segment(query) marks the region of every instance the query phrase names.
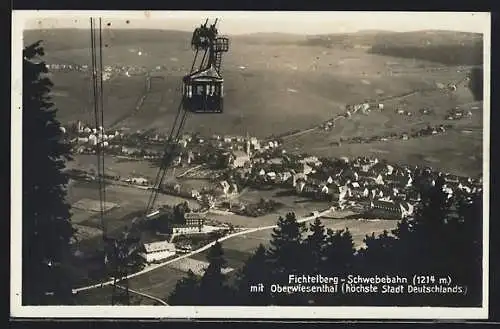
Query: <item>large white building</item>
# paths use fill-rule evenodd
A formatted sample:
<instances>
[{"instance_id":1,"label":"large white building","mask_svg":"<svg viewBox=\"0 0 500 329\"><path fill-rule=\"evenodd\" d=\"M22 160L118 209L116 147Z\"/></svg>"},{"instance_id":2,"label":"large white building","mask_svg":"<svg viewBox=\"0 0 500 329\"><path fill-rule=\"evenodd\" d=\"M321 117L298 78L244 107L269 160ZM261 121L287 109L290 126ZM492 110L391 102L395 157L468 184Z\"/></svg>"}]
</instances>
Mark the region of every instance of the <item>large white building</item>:
<instances>
[{"instance_id":1,"label":"large white building","mask_svg":"<svg viewBox=\"0 0 500 329\"><path fill-rule=\"evenodd\" d=\"M174 244L167 241L157 241L159 242L145 243L143 246L143 250L138 254L144 258L147 263L149 263L160 260L165 259L172 256L176 254L176 249Z\"/></svg>"},{"instance_id":2,"label":"large white building","mask_svg":"<svg viewBox=\"0 0 500 329\"><path fill-rule=\"evenodd\" d=\"M232 166L236 168L240 167L244 167L244 165L248 162L250 162L250 155L242 151L234 151L232 155Z\"/></svg>"}]
</instances>

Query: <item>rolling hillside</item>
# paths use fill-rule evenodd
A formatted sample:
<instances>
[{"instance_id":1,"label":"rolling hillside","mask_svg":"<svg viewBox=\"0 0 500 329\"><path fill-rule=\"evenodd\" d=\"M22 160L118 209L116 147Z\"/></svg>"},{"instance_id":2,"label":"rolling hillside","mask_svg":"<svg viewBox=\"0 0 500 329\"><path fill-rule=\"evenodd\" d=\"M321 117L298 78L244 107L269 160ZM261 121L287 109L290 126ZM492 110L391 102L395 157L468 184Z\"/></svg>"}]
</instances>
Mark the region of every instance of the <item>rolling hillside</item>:
<instances>
[{"instance_id":1,"label":"rolling hillside","mask_svg":"<svg viewBox=\"0 0 500 329\"><path fill-rule=\"evenodd\" d=\"M231 39L231 50L224 59L223 74L226 82L225 93L226 110L224 114L211 116L191 116L185 129L205 133L247 133L262 136L305 128L334 116L343 110L345 104L383 96L395 95L461 79L464 74L461 70L434 62L385 56L369 53L367 48L328 47L309 44L305 36L262 33L235 37ZM104 64L133 65L151 68L162 65L168 68L160 73L166 79L156 82L155 94L145 101L140 111L134 113L135 106L144 92L145 78L140 76L116 76L105 84L105 120L107 125L122 120L119 125L137 129L157 128L165 131L169 129L179 101L180 78L190 68L193 53L189 46L191 34L186 32L153 30L117 30L107 29L103 32L104 54ZM25 33L25 44L41 39L45 41L46 63L63 63L90 64L88 30L32 30ZM89 82L83 73L73 72L66 73L56 72L51 76L55 86L54 100L59 109L58 117L63 122L89 118ZM355 43L362 39L365 46L393 38L397 44L402 34L367 32L341 36L342 40L350 40ZM445 45L456 42L444 32L444 36L437 32Z\"/></svg>"}]
</instances>

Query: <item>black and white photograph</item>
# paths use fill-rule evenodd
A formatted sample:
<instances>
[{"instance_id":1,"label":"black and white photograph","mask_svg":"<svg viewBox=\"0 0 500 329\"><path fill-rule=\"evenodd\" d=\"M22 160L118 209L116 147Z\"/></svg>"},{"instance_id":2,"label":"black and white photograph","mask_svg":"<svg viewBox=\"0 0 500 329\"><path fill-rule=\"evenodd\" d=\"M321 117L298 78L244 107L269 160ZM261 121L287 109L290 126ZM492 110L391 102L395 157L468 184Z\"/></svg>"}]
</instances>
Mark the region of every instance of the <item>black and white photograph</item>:
<instances>
[{"instance_id":1,"label":"black and white photograph","mask_svg":"<svg viewBox=\"0 0 500 329\"><path fill-rule=\"evenodd\" d=\"M11 187L11 316L27 318L140 318L425 319L486 319L488 314L488 294L490 83L490 13L474 12L98 11L18 11L13 11L12 28Z\"/></svg>"}]
</instances>

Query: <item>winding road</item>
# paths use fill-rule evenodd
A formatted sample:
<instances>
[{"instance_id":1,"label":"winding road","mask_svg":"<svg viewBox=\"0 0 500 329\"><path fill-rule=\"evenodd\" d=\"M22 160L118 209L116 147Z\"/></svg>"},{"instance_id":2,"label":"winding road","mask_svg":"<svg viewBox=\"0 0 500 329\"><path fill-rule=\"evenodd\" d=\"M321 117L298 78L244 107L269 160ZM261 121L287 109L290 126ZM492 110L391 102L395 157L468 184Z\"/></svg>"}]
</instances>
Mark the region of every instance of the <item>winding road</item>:
<instances>
[{"instance_id":1,"label":"winding road","mask_svg":"<svg viewBox=\"0 0 500 329\"><path fill-rule=\"evenodd\" d=\"M266 226L254 228L246 229L242 231L236 232L229 235L223 237L187 254L178 257L159 264L155 264L147 267L140 271L127 276L128 279L139 276L143 274L147 273L164 266L171 264L175 262L192 256L207 250L211 247L218 241L220 242L239 236L260 231L276 228L278 225L272 225L270 226ZM97 288L102 287L113 284L113 280L109 280L104 282L84 287L73 289L73 295L79 292ZM297 221L301 223L313 220L317 218L322 217L333 211L334 211L333 207L326 210L319 212L314 215L298 219ZM141 293L144 297L153 298L151 296L147 296ZM157 297L153 297L155 299Z\"/></svg>"}]
</instances>

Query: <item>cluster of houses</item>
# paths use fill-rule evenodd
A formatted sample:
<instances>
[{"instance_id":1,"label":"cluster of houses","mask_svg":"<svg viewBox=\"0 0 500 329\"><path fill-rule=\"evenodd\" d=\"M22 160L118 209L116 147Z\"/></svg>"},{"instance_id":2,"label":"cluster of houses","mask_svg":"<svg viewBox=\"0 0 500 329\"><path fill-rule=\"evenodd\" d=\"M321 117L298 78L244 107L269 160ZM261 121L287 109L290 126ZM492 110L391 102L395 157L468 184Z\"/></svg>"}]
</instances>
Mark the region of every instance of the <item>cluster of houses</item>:
<instances>
[{"instance_id":1,"label":"cluster of houses","mask_svg":"<svg viewBox=\"0 0 500 329\"><path fill-rule=\"evenodd\" d=\"M391 133L386 135L380 136L364 137L358 136L345 139L341 139L340 142L343 142L351 144L365 143L369 143L377 141L402 140L408 140L412 138L427 136L438 135L445 133L449 129L454 127L451 125L444 125L440 124L435 126L428 126L411 132L397 133Z\"/></svg>"},{"instance_id":2,"label":"cluster of houses","mask_svg":"<svg viewBox=\"0 0 500 329\"><path fill-rule=\"evenodd\" d=\"M157 241L149 243L143 243L139 255L148 263L153 263L173 256L178 253L184 253L186 248L176 246L171 240ZM198 233L202 233L206 220L207 212L189 212L184 214L184 219L182 223L168 223L168 232L163 232L172 235L170 236L179 235L186 235ZM151 219L160 214L161 214L160 209L148 217Z\"/></svg>"},{"instance_id":3,"label":"cluster of houses","mask_svg":"<svg viewBox=\"0 0 500 329\"><path fill-rule=\"evenodd\" d=\"M178 182L165 184L162 188L166 192L197 200L207 209L213 208L218 199L237 195L242 186L252 186L260 188L267 186L277 186L291 188L299 195L307 196L320 200L326 200L338 203L340 207L356 204L360 204L369 209L377 209L403 216L411 214L413 209L412 205L420 200L412 185L417 170L380 162L377 158L362 157L350 160L345 158L330 161L311 156L288 155L281 147L279 141L261 141L254 137L213 135L207 138L185 133L179 141L179 154L174 158L173 167L192 164L205 164L214 156L222 157L223 168L230 171L229 177L217 179L214 185L204 190L188 189ZM123 140L128 137L118 131L110 135L105 134L101 128L92 128L79 125L77 142L95 147L101 141L103 146L109 146L112 140ZM476 188L472 179L453 178L446 174L448 189L453 193L458 189L472 193ZM432 135L444 132L448 127L441 125L434 127L428 127L423 130L397 136L403 140L424 134ZM117 144L123 154L140 154L144 157L161 157L160 152L149 154L142 149ZM151 135L143 134L140 141L163 144L166 138L160 134ZM130 184L148 185L147 179L138 177L127 180ZM429 171L426 176L436 178L436 173ZM352 108L362 110L367 107L362 104ZM380 111L384 107L376 105Z\"/></svg>"},{"instance_id":4,"label":"cluster of houses","mask_svg":"<svg viewBox=\"0 0 500 329\"><path fill-rule=\"evenodd\" d=\"M89 69L88 65L70 64L62 64L54 63L52 64L45 64L47 70L52 71L68 72L73 71L85 72Z\"/></svg>"},{"instance_id":5,"label":"cluster of houses","mask_svg":"<svg viewBox=\"0 0 500 329\"><path fill-rule=\"evenodd\" d=\"M74 147L74 151L77 153L81 153L92 152L98 144L102 147L110 149L115 148L121 148L118 144L111 142L122 139L124 135L123 133L118 131L114 131L114 133L109 133L105 132L102 126L93 128L89 126L85 126L81 121L78 121L75 128L74 136L70 140Z\"/></svg>"},{"instance_id":6,"label":"cluster of houses","mask_svg":"<svg viewBox=\"0 0 500 329\"><path fill-rule=\"evenodd\" d=\"M380 111L384 110L384 104L382 103L372 103L364 102L366 103L361 103L357 104L347 105L345 115L349 117L353 114L359 113L366 114L370 113L372 110L376 110Z\"/></svg>"},{"instance_id":7,"label":"cluster of houses","mask_svg":"<svg viewBox=\"0 0 500 329\"><path fill-rule=\"evenodd\" d=\"M103 69L103 79L105 80L109 79L113 75L123 75L127 76L144 74L148 72L148 68L143 66L123 65L105 65ZM54 63L50 64L46 64L46 68L50 71L69 72L73 71L80 72L86 72L90 70L89 65L85 64L65 64ZM157 66L156 70L159 70Z\"/></svg>"},{"instance_id":8,"label":"cluster of houses","mask_svg":"<svg viewBox=\"0 0 500 329\"><path fill-rule=\"evenodd\" d=\"M384 103L376 103L366 102L364 103L354 104L350 104L346 106L346 110L344 114L340 114L336 117L332 119L328 120L320 125L320 129L321 128L328 131L335 126L335 121L341 118L350 118L352 115L361 113L367 115L373 110L382 111L384 110Z\"/></svg>"},{"instance_id":9,"label":"cluster of houses","mask_svg":"<svg viewBox=\"0 0 500 329\"><path fill-rule=\"evenodd\" d=\"M446 113L445 118L447 120L460 120L472 116L472 112L470 110L466 111L457 107L450 110Z\"/></svg>"},{"instance_id":10,"label":"cluster of houses","mask_svg":"<svg viewBox=\"0 0 500 329\"><path fill-rule=\"evenodd\" d=\"M376 158L361 157L351 160L344 158L336 160L321 160L316 157L301 157L295 158L284 154L280 157L263 157L262 155L254 157L249 168L234 168L234 175L246 180L247 184L259 187L267 185L273 185L278 187L293 188L297 194L319 200L324 200L338 203L340 208L356 204L372 210L381 210L391 217L404 217L412 214L414 204L420 201L420 196L414 186L414 179L418 175L420 181L425 180L425 184L432 185L441 174L446 180L445 191L450 196L459 191L466 193L474 193L478 188L478 182L471 179L440 173L436 173L428 169L411 168L383 163Z\"/></svg>"}]
</instances>

